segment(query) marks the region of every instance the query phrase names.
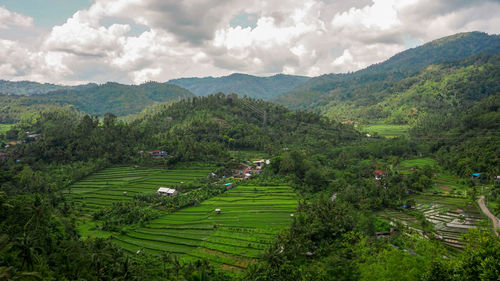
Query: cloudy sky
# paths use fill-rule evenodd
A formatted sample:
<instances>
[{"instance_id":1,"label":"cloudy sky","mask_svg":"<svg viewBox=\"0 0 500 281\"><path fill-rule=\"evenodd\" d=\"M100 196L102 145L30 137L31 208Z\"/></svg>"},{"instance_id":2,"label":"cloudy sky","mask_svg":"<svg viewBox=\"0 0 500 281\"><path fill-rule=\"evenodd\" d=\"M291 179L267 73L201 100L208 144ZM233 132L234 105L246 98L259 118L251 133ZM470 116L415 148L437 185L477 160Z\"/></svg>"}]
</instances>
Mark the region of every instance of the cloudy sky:
<instances>
[{"instance_id":1,"label":"cloudy sky","mask_svg":"<svg viewBox=\"0 0 500 281\"><path fill-rule=\"evenodd\" d=\"M315 76L321 74L353 71L384 60L401 51L447 35L474 30L495 34L500 33L500 0L239 0L1 0L0 5L0 79L15 80L28 80L61 84L114 81L135 84L150 80L162 81L182 77L220 76L238 72L264 76L279 73Z\"/></svg>"}]
</instances>

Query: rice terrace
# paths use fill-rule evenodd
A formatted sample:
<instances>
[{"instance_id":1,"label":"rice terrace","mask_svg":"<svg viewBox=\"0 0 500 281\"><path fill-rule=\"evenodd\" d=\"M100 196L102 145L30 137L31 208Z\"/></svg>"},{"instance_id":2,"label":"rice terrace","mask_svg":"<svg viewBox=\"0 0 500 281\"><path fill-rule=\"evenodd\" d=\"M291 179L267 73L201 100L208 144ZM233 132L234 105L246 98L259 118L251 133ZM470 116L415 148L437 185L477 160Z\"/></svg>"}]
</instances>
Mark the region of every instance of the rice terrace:
<instances>
[{"instance_id":1,"label":"rice terrace","mask_svg":"<svg viewBox=\"0 0 500 281\"><path fill-rule=\"evenodd\" d=\"M199 205L181 209L171 213L161 210L162 215L148 223L116 233L101 230L98 222L91 216L102 208L109 207L116 202L131 200L136 195L154 194L159 186L174 186L180 190L182 196L196 188L197 183L204 179L215 169L211 166L195 166L187 169L134 168L124 167L109 168L94 174L70 186L66 192L74 201L80 210L80 223L78 228L83 237L111 237L113 242L132 254L144 252L155 254L167 254L179 257L183 261L206 259L226 270L239 272L258 260L260 256L275 238L278 233L290 223L291 217L297 205L296 195L290 186L262 186L240 185L210 199L203 201Z\"/></svg>"}]
</instances>

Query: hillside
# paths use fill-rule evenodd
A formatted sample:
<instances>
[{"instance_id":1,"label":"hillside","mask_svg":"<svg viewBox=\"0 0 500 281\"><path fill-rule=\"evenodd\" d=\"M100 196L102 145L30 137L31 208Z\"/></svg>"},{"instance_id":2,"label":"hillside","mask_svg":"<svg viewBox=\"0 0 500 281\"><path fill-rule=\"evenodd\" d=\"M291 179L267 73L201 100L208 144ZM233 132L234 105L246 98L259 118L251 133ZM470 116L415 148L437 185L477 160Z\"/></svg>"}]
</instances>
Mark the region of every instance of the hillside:
<instances>
[{"instance_id":1,"label":"hillside","mask_svg":"<svg viewBox=\"0 0 500 281\"><path fill-rule=\"evenodd\" d=\"M205 97L198 97L167 105L161 105L139 116L131 125L139 131L149 132L144 142L148 144L152 140L160 140L162 147L171 151L181 151L198 147L195 151L199 156L210 153L218 147L231 150L250 149L277 153L286 147L290 149L297 148L316 150L334 146L340 142L359 138L358 133L351 129L329 120L314 113L299 111L294 112L282 106L263 101L246 98L238 98L235 94L228 96L218 94ZM211 147L207 149L202 149L205 146Z\"/></svg>"},{"instance_id":2,"label":"hillside","mask_svg":"<svg viewBox=\"0 0 500 281\"><path fill-rule=\"evenodd\" d=\"M293 88L298 86L309 80L309 77L280 74L268 77L259 77L245 74L235 73L228 76L218 77L192 78L186 78L174 79L167 82L187 89L199 96L204 96L221 92L228 94L236 93L241 96L245 95L252 98L269 99L277 97Z\"/></svg>"},{"instance_id":3,"label":"hillside","mask_svg":"<svg viewBox=\"0 0 500 281\"><path fill-rule=\"evenodd\" d=\"M371 101L354 100L334 101L322 108L324 114L331 118L342 120L357 120L363 123L375 122L389 124L407 124L412 126L430 114L445 115L449 113L462 111L467 109L477 102L486 97L500 93L500 56L483 55L470 57L459 61L428 66L423 70L391 85L382 90L370 93Z\"/></svg>"},{"instance_id":4,"label":"hillside","mask_svg":"<svg viewBox=\"0 0 500 281\"><path fill-rule=\"evenodd\" d=\"M91 83L83 85L73 86L68 86L58 85L47 83L42 84L37 82L27 81L14 81L0 80L0 94L23 95L29 95L44 94L53 91L61 90L65 89L78 90L86 89L97 86L97 84Z\"/></svg>"},{"instance_id":5,"label":"hillside","mask_svg":"<svg viewBox=\"0 0 500 281\"><path fill-rule=\"evenodd\" d=\"M78 90L59 90L44 94L28 96L4 96L0 101L0 122L10 122L19 120L21 113L31 108L52 105L71 105L79 110L92 115L102 116L107 113L111 113L119 116L123 116L140 112L146 107L158 102L163 102L192 97L194 95L187 90L174 85L151 82L139 85L126 85L110 82L95 87Z\"/></svg>"},{"instance_id":6,"label":"hillside","mask_svg":"<svg viewBox=\"0 0 500 281\"><path fill-rule=\"evenodd\" d=\"M380 102L393 92L385 91L396 83L417 73L429 65L459 60L473 55L484 54L500 54L500 36L477 32L458 34L436 40L415 48L407 50L396 55L386 61L356 72L347 74L332 74L324 75L314 78L283 95L273 100L293 109L311 109L316 111L329 112L333 106L338 107L347 106L351 103L357 106L368 106Z\"/></svg>"}]
</instances>

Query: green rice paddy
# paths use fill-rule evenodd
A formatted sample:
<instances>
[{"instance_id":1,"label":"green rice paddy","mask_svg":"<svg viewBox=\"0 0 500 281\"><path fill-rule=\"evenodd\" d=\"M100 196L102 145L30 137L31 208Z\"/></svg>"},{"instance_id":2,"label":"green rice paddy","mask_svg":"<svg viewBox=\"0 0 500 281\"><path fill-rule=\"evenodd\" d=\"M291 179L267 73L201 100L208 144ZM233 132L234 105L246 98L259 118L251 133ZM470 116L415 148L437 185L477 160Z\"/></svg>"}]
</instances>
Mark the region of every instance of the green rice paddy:
<instances>
[{"instance_id":1,"label":"green rice paddy","mask_svg":"<svg viewBox=\"0 0 500 281\"><path fill-rule=\"evenodd\" d=\"M119 234L99 230L96 221L92 220L92 214L113 203L124 200L131 200L134 195L155 193L159 186L176 186L182 192L183 184L194 183L215 169L208 167L195 167L169 170L117 167L103 170L76 183L66 190L66 194L72 197L80 212L78 230L83 237L112 237L112 241L126 250L134 254L138 251L159 254L166 252L178 256L185 261L207 259L222 269L237 272L241 271L250 264L255 263L263 252L275 238L278 233L289 224L297 203L297 197L290 186L238 186L216 197L204 201L197 206L181 209L173 213L164 215L143 226L136 226ZM220 215L216 213L215 209L221 209Z\"/></svg>"},{"instance_id":2,"label":"green rice paddy","mask_svg":"<svg viewBox=\"0 0 500 281\"><path fill-rule=\"evenodd\" d=\"M138 228L125 234L119 235L113 238L116 243L132 253L136 253L138 250L158 254L165 252L178 255L184 260L206 259L226 270L236 272L240 271L258 260L261 254L273 240L279 232L290 223L290 214L294 212L298 200L290 186L239 186L221 195L205 201L198 206L183 209L156 219L146 226ZM221 213L217 214L215 209L221 209Z\"/></svg>"},{"instance_id":3,"label":"green rice paddy","mask_svg":"<svg viewBox=\"0 0 500 281\"><path fill-rule=\"evenodd\" d=\"M366 132L372 134L372 135L376 133L380 136L389 137L387 138L392 138L400 136L405 135L407 134L409 129L409 125L404 125L382 124L369 124L371 125L366 125L361 128L361 132Z\"/></svg>"},{"instance_id":4,"label":"green rice paddy","mask_svg":"<svg viewBox=\"0 0 500 281\"><path fill-rule=\"evenodd\" d=\"M433 224L435 232L445 244L455 249L462 249L463 243L460 239L463 234L469 229L478 227L481 221L485 220L485 216L480 211L476 204L465 198L450 197L435 195L417 195L410 197L416 201L415 208L424 214L425 218ZM389 209L377 214L382 218L392 221L402 223L417 230L421 230L421 226L416 218L409 214L398 210Z\"/></svg>"},{"instance_id":5,"label":"green rice paddy","mask_svg":"<svg viewBox=\"0 0 500 281\"><path fill-rule=\"evenodd\" d=\"M154 194L161 186L177 188L181 193L188 191L187 185L194 183L198 180L207 176L215 168L204 166L195 167L188 169L174 169L170 170L164 169L137 168L121 167L109 168L96 173L70 186L65 192L67 195L71 196L76 206L80 211L81 221L78 228L83 237L92 236L105 237L110 235L110 233L100 231L95 228L95 222L92 221L91 215L103 208L111 205L115 202L130 200L136 195L143 194Z\"/></svg>"}]
</instances>

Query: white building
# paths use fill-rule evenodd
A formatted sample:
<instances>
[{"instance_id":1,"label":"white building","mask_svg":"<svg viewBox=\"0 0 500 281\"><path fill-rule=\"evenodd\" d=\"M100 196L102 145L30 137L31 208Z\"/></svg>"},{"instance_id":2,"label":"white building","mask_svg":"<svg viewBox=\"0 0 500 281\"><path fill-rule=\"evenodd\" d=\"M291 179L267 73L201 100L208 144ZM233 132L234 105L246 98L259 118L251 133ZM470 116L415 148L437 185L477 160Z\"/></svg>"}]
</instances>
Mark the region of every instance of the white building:
<instances>
[{"instance_id":1,"label":"white building","mask_svg":"<svg viewBox=\"0 0 500 281\"><path fill-rule=\"evenodd\" d=\"M174 196L178 194L178 191L175 189L164 187L160 187L157 192L157 194L161 195Z\"/></svg>"}]
</instances>

